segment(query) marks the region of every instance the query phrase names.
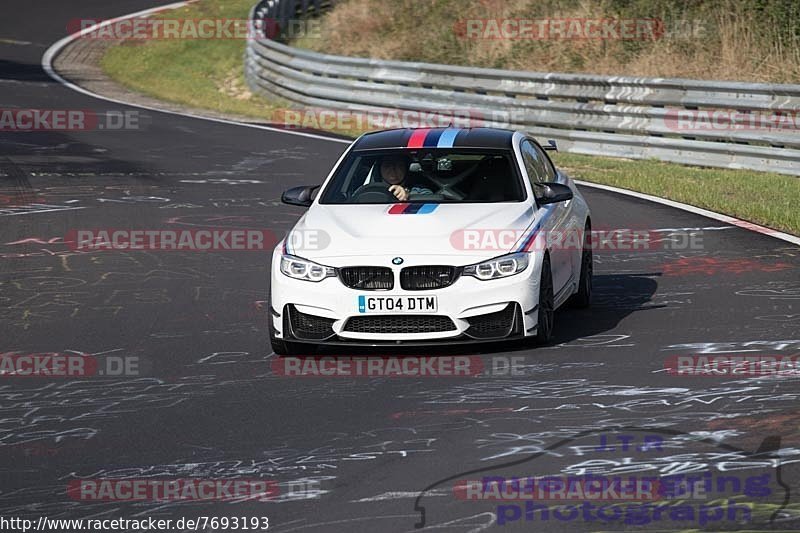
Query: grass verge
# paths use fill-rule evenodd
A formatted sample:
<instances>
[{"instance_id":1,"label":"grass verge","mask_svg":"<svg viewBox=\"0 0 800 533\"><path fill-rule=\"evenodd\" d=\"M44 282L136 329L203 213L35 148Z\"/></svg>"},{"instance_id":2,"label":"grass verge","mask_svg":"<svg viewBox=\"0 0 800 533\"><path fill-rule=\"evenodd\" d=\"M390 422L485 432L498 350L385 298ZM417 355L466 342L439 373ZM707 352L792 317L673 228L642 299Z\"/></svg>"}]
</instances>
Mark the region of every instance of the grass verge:
<instances>
[{"instance_id":1,"label":"grass verge","mask_svg":"<svg viewBox=\"0 0 800 533\"><path fill-rule=\"evenodd\" d=\"M624 188L684 203L737 217L800 236L800 178L776 174L751 171L691 167L652 160L628 160L562 153L554 155L554 161L573 178Z\"/></svg>"},{"instance_id":2,"label":"grass verge","mask_svg":"<svg viewBox=\"0 0 800 533\"><path fill-rule=\"evenodd\" d=\"M555 161L577 179L625 188L685 203L734 216L800 236L800 178L760 172L690 167L649 160L639 161L560 153L555 156ZM240 40L177 40L129 42L110 48L102 61L103 70L118 82L134 90L163 100L214 111L270 120L274 120L283 104L254 95L248 90L243 77L242 67L245 42ZM195 4L162 15L171 18L246 18L254 0L201 0ZM353 135L360 132L349 130L337 130L339 134Z\"/></svg>"},{"instance_id":3,"label":"grass verge","mask_svg":"<svg viewBox=\"0 0 800 533\"><path fill-rule=\"evenodd\" d=\"M270 119L277 108L277 103L251 93L244 80L243 70L244 40L228 39L205 40L199 39L170 39L153 41L125 41L109 48L101 62L101 66L106 74L128 88L159 99L189 106L249 117ZM202 0L188 6L157 15L153 18L204 19L246 19L255 0Z\"/></svg>"}]
</instances>

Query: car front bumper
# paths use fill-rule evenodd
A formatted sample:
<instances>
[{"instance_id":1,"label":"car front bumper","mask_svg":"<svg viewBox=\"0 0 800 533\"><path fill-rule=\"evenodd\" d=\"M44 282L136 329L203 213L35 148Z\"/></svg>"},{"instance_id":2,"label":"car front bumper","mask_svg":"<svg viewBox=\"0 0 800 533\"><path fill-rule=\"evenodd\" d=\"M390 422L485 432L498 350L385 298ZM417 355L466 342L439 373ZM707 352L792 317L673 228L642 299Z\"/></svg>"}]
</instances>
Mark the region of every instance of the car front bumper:
<instances>
[{"instance_id":1,"label":"car front bumper","mask_svg":"<svg viewBox=\"0 0 800 533\"><path fill-rule=\"evenodd\" d=\"M502 339L522 338L536 334L538 292L541 262L540 254L533 253L528 268L510 277L483 281L469 276L461 276L450 286L438 289L409 291L398 288L383 291L351 289L334 276L317 283L297 280L284 275L277 269L274 259L271 277L270 321L273 338L318 344L363 345L417 345L447 343L480 342ZM364 313L359 311L358 296L404 297L437 296L437 309L436 313ZM399 268L393 268L395 276L399 275Z\"/></svg>"}]
</instances>

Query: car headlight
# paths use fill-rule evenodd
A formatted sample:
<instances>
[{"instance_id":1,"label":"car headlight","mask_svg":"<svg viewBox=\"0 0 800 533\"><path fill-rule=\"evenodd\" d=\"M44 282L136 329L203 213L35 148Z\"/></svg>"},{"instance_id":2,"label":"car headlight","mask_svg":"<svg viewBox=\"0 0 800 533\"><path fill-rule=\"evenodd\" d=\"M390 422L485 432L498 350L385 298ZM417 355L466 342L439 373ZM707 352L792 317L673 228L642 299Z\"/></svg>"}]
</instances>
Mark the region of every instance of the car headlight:
<instances>
[{"instance_id":1,"label":"car headlight","mask_svg":"<svg viewBox=\"0 0 800 533\"><path fill-rule=\"evenodd\" d=\"M282 255L280 263L280 269L283 274L291 278L314 282L318 282L328 277L334 277L336 273L334 268L318 264L311 261L294 256L288 255Z\"/></svg>"},{"instance_id":2,"label":"car headlight","mask_svg":"<svg viewBox=\"0 0 800 533\"><path fill-rule=\"evenodd\" d=\"M475 277L481 280L487 280L501 278L511 276L523 271L528 267L530 254L526 252L520 252L502 256L479 263L463 267L462 274Z\"/></svg>"}]
</instances>

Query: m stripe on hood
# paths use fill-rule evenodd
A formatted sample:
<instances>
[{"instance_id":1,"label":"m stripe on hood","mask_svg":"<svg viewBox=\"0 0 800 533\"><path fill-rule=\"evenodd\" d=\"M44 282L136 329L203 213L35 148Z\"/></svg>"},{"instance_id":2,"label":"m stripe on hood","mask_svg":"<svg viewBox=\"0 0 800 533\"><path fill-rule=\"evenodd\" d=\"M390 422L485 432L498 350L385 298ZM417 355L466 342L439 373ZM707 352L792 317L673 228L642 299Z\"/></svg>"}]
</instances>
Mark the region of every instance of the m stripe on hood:
<instances>
[{"instance_id":1,"label":"m stripe on hood","mask_svg":"<svg viewBox=\"0 0 800 533\"><path fill-rule=\"evenodd\" d=\"M399 203L391 206L387 212L387 214L428 214L435 211L439 204L427 203Z\"/></svg>"}]
</instances>

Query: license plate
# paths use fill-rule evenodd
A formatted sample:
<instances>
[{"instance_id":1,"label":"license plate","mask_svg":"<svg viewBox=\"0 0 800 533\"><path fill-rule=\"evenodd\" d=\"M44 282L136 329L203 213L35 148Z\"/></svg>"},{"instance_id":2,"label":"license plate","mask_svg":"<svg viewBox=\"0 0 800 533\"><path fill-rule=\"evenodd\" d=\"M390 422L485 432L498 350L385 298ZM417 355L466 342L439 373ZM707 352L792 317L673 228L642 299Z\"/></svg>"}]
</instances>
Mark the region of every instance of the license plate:
<instances>
[{"instance_id":1,"label":"license plate","mask_svg":"<svg viewBox=\"0 0 800 533\"><path fill-rule=\"evenodd\" d=\"M437 296L358 296L358 309L359 313L435 313L438 308Z\"/></svg>"}]
</instances>

